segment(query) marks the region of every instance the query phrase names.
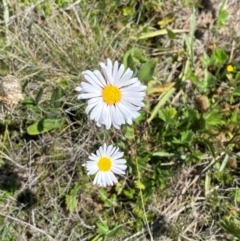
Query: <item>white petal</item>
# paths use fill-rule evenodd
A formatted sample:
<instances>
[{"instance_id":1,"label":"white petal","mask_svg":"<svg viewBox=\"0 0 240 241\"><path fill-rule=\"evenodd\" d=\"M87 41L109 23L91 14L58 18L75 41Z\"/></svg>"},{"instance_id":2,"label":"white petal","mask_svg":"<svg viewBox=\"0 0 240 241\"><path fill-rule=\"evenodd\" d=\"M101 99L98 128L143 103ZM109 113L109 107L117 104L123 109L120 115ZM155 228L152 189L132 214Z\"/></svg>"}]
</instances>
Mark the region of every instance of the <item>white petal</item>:
<instances>
[{"instance_id":1,"label":"white petal","mask_svg":"<svg viewBox=\"0 0 240 241\"><path fill-rule=\"evenodd\" d=\"M124 98L124 100L136 106L143 107L144 105L145 104L141 101L137 101L139 100L135 99L128 97L130 98Z\"/></svg>"},{"instance_id":2,"label":"white petal","mask_svg":"<svg viewBox=\"0 0 240 241\"><path fill-rule=\"evenodd\" d=\"M125 159L117 159L119 160L114 160L113 162L113 166L118 166L118 167L122 166L126 168L128 166L125 165L126 161Z\"/></svg>"},{"instance_id":3,"label":"white petal","mask_svg":"<svg viewBox=\"0 0 240 241\"><path fill-rule=\"evenodd\" d=\"M103 174L107 185L111 185L112 187L113 183L113 182L110 175L110 172L107 172L103 173Z\"/></svg>"},{"instance_id":4,"label":"white petal","mask_svg":"<svg viewBox=\"0 0 240 241\"><path fill-rule=\"evenodd\" d=\"M113 167L112 170L115 174L121 175L125 174L125 171L115 167Z\"/></svg>"},{"instance_id":5,"label":"white petal","mask_svg":"<svg viewBox=\"0 0 240 241\"><path fill-rule=\"evenodd\" d=\"M94 97L96 98L92 98L88 100L88 103L89 105L101 103L103 104L102 101L102 97Z\"/></svg>"},{"instance_id":6,"label":"white petal","mask_svg":"<svg viewBox=\"0 0 240 241\"><path fill-rule=\"evenodd\" d=\"M104 103L102 114L103 124L105 125L107 130L109 130L111 126L112 122L111 121L111 117L110 108L105 104Z\"/></svg>"},{"instance_id":7,"label":"white petal","mask_svg":"<svg viewBox=\"0 0 240 241\"><path fill-rule=\"evenodd\" d=\"M136 84L134 83L139 82L141 84L137 77L133 77L135 78L131 78L126 82L119 84L118 85L119 88L122 88L127 87L127 88L133 84Z\"/></svg>"},{"instance_id":8,"label":"white petal","mask_svg":"<svg viewBox=\"0 0 240 241\"><path fill-rule=\"evenodd\" d=\"M127 109L132 113L137 111L140 110L140 107L132 105L130 102L123 100L121 102L125 108L126 109Z\"/></svg>"},{"instance_id":9,"label":"white petal","mask_svg":"<svg viewBox=\"0 0 240 241\"><path fill-rule=\"evenodd\" d=\"M145 95L145 93L143 92L137 92L123 91L121 89L122 98L129 97L136 99L143 100Z\"/></svg>"},{"instance_id":10,"label":"white petal","mask_svg":"<svg viewBox=\"0 0 240 241\"><path fill-rule=\"evenodd\" d=\"M92 72L95 74L95 75L99 80L102 84L103 88L106 84L106 80L105 80L100 72L101 71L96 70Z\"/></svg>"},{"instance_id":11,"label":"white petal","mask_svg":"<svg viewBox=\"0 0 240 241\"><path fill-rule=\"evenodd\" d=\"M93 182L94 186L95 184L99 184L99 177L100 173L98 172L95 177Z\"/></svg>"},{"instance_id":12,"label":"white petal","mask_svg":"<svg viewBox=\"0 0 240 241\"><path fill-rule=\"evenodd\" d=\"M102 89L100 86L96 85L92 85L88 83L84 82L82 82L82 88L84 92L95 93L99 93L99 95L101 95Z\"/></svg>"},{"instance_id":13,"label":"white petal","mask_svg":"<svg viewBox=\"0 0 240 241\"><path fill-rule=\"evenodd\" d=\"M124 72L124 66L122 63L115 77L115 83L118 87L118 83Z\"/></svg>"},{"instance_id":14,"label":"white petal","mask_svg":"<svg viewBox=\"0 0 240 241\"><path fill-rule=\"evenodd\" d=\"M114 64L113 71L112 75L114 80L114 83L116 83L116 77L118 70L118 65L119 67L118 61L115 61Z\"/></svg>"},{"instance_id":15,"label":"white petal","mask_svg":"<svg viewBox=\"0 0 240 241\"><path fill-rule=\"evenodd\" d=\"M116 152L118 153L114 153L111 157L113 161L122 157L123 155L123 153L121 152Z\"/></svg>"},{"instance_id":16,"label":"white petal","mask_svg":"<svg viewBox=\"0 0 240 241\"><path fill-rule=\"evenodd\" d=\"M108 183L107 180L105 173L104 173L100 171L99 174L100 172L99 176L100 174L100 185L103 185L101 186L106 187Z\"/></svg>"},{"instance_id":17,"label":"white petal","mask_svg":"<svg viewBox=\"0 0 240 241\"><path fill-rule=\"evenodd\" d=\"M120 126L115 124L114 122L113 124L114 128L118 130L120 130Z\"/></svg>"},{"instance_id":18,"label":"white petal","mask_svg":"<svg viewBox=\"0 0 240 241\"><path fill-rule=\"evenodd\" d=\"M109 84L113 84L112 71L112 69L109 69L108 66L107 67L104 63L100 63L100 65L101 67L106 80L106 83Z\"/></svg>"},{"instance_id":19,"label":"white petal","mask_svg":"<svg viewBox=\"0 0 240 241\"><path fill-rule=\"evenodd\" d=\"M79 98L83 99L87 99L92 98L99 97L99 93L86 93L88 94L83 94L79 95Z\"/></svg>"},{"instance_id":20,"label":"white petal","mask_svg":"<svg viewBox=\"0 0 240 241\"><path fill-rule=\"evenodd\" d=\"M102 149L102 156L106 156L105 155L107 156L107 147L106 143L104 143Z\"/></svg>"},{"instance_id":21,"label":"white petal","mask_svg":"<svg viewBox=\"0 0 240 241\"><path fill-rule=\"evenodd\" d=\"M137 117L137 115L136 111L134 111L129 108L126 108L129 106L127 106L120 102L119 104L118 102L118 105L119 109L124 117L125 120L135 118L136 115Z\"/></svg>"},{"instance_id":22,"label":"white petal","mask_svg":"<svg viewBox=\"0 0 240 241\"><path fill-rule=\"evenodd\" d=\"M97 105L97 102L94 102L90 104L89 103L85 111L87 115L92 109L93 108Z\"/></svg>"},{"instance_id":23,"label":"white petal","mask_svg":"<svg viewBox=\"0 0 240 241\"><path fill-rule=\"evenodd\" d=\"M114 145L109 145L106 150L105 155L111 157L111 153L113 153L116 149L117 148L112 146Z\"/></svg>"},{"instance_id":24,"label":"white petal","mask_svg":"<svg viewBox=\"0 0 240 241\"><path fill-rule=\"evenodd\" d=\"M90 154L92 155L87 158L90 159L92 161L97 161L98 159L98 157L94 154Z\"/></svg>"},{"instance_id":25,"label":"white petal","mask_svg":"<svg viewBox=\"0 0 240 241\"><path fill-rule=\"evenodd\" d=\"M119 125L123 124L121 116L119 119L119 114L117 110L115 105L111 105L113 106L110 106L112 115L112 119L113 125L121 126Z\"/></svg>"},{"instance_id":26,"label":"white petal","mask_svg":"<svg viewBox=\"0 0 240 241\"><path fill-rule=\"evenodd\" d=\"M82 91L82 88L79 86L78 86L74 89L77 91Z\"/></svg>"},{"instance_id":27,"label":"white petal","mask_svg":"<svg viewBox=\"0 0 240 241\"><path fill-rule=\"evenodd\" d=\"M114 113L116 117L117 118L118 118L120 123L123 124L127 123L126 122L124 116L121 111L118 104L117 106L116 104L115 109L116 107L116 112Z\"/></svg>"},{"instance_id":28,"label":"white petal","mask_svg":"<svg viewBox=\"0 0 240 241\"><path fill-rule=\"evenodd\" d=\"M129 69L127 69L127 70L122 77L118 82L117 84L116 82L117 86L121 87L119 86L127 85L132 76L133 73L134 72Z\"/></svg>"},{"instance_id":29,"label":"white petal","mask_svg":"<svg viewBox=\"0 0 240 241\"><path fill-rule=\"evenodd\" d=\"M108 58L107 61L107 68L111 70L113 69L112 61ZM112 71L111 74L112 76Z\"/></svg>"},{"instance_id":30,"label":"white petal","mask_svg":"<svg viewBox=\"0 0 240 241\"><path fill-rule=\"evenodd\" d=\"M112 68L105 67L107 68L103 69L105 70L105 75L110 84L114 85L112 84L114 84L114 80L112 74Z\"/></svg>"},{"instance_id":31,"label":"white petal","mask_svg":"<svg viewBox=\"0 0 240 241\"><path fill-rule=\"evenodd\" d=\"M90 115L90 119L93 120L98 121L101 115L103 107L103 103L100 102L96 103L96 104L92 110Z\"/></svg>"},{"instance_id":32,"label":"white petal","mask_svg":"<svg viewBox=\"0 0 240 241\"><path fill-rule=\"evenodd\" d=\"M112 183L113 184L118 182L118 181L115 175L110 171L109 173Z\"/></svg>"},{"instance_id":33,"label":"white petal","mask_svg":"<svg viewBox=\"0 0 240 241\"><path fill-rule=\"evenodd\" d=\"M94 73L88 70L81 73L83 74L85 79L94 86L98 86L103 87L103 85L100 80L96 77Z\"/></svg>"}]
</instances>

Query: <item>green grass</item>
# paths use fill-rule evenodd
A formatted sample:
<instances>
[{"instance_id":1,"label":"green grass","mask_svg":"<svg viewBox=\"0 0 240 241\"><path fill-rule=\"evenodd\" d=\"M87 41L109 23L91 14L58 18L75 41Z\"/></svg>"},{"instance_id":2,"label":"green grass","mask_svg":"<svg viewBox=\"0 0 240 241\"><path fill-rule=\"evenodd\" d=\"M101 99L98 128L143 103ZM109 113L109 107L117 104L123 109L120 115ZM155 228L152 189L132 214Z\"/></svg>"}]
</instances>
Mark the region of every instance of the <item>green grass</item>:
<instances>
[{"instance_id":1,"label":"green grass","mask_svg":"<svg viewBox=\"0 0 240 241\"><path fill-rule=\"evenodd\" d=\"M238 55L239 42L237 24L231 27L228 20L235 15L229 15L224 1L217 4L213 0L211 7L199 1L163 1L159 0L137 1L111 1L107 0L59 1L55 0L37 1L10 1L0 13L0 53L0 77L12 74L18 79L22 87L24 99L13 107L2 102L0 126L0 241L41 240L71 241L80 240L102 241L107 240L239 240L239 215L238 208L240 200L239 177L240 126L239 117L239 77L240 69ZM77 101L77 93L73 90L83 80L82 71L99 69L99 62L105 62L107 58L123 62L126 67L130 67L143 83L148 86L145 104L140 116L132 126L126 125L117 132L96 127L85 113L86 101ZM92 177L87 176L83 164L87 159L88 155L106 141L117 146L123 151L128 167L126 175L113 187L101 188L92 185ZM206 12L210 18L202 17ZM235 3L229 0L229 6Z\"/></svg>"}]
</instances>

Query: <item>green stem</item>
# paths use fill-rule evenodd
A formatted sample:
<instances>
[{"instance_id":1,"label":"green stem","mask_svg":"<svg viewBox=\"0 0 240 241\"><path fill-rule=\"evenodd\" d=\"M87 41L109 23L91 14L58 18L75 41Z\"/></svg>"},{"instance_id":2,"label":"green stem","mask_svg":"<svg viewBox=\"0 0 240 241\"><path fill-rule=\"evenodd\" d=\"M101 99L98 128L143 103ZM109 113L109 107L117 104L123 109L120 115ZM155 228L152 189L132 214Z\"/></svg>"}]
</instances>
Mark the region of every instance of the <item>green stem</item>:
<instances>
[{"instance_id":1,"label":"green stem","mask_svg":"<svg viewBox=\"0 0 240 241\"><path fill-rule=\"evenodd\" d=\"M140 189L140 195L141 201L143 212L144 219L146 224L147 228L150 238L151 241L153 241L153 238L151 230L149 225L147 216L144 203L142 190L140 187L139 191ZM138 175L138 179L140 182L141 178L140 173L139 166L137 158L136 159L136 164Z\"/></svg>"},{"instance_id":2,"label":"green stem","mask_svg":"<svg viewBox=\"0 0 240 241\"><path fill-rule=\"evenodd\" d=\"M9 26L9 10L8 5L6 0L3 0L4 17L5 27L5 31L6 45L8 46L10 44L9 29L8 24Z\"/></svg>"}]
</instances>

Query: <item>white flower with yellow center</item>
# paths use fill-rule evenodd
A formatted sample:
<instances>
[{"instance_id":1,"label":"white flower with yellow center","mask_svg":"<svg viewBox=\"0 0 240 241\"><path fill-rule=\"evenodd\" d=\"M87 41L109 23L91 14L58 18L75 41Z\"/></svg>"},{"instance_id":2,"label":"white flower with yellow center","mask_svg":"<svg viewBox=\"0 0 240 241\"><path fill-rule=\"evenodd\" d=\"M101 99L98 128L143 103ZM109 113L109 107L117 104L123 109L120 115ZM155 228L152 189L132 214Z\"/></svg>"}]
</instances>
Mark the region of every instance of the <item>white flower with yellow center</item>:
<instances>
[{"instance_id":1,"label":"white flower with yellow center","mask_svg":"<svg viewBox=\"0 0 240 241\"><path fill-rule=\"evenodd\" d=\"M91 110L90 119L95 120L98 126L105 125L107 130L113 125L116 129L120 129L120 125L127 123L131 125L133 120L139 116L139 110L144 106L143 99L144 99L146 86L142 85L140 81L136 77L132 78L133 71L128 68L124 73L124 66L122 63L119 67L119 64L116 60L113 65L111 60L107 58L107 65L100 63L102 69L103 75L97 70L92 71L88 70L81 72L87 81L88 82L82 82L75 90L82 92L78 95L78 99L89 99L86 111L87 115Z\"/></svg>"},{"instance_id":2,"label":"white flower with yellow center","mask_svg":"<svg viewBox=\"0 0 240 241\"><path fill-rule=\"evenodd\" d=\"M125 169L127 168L126 164L125 166L126 160L121 158L123 156L123 152L119 152L119 148L113 147L112 145L108 146L105 144L97 150L96 154L91 154L89 157L89 161L85 162L87 163L82 165L86 167L88 173L86 174L91 175L96 174L96 175L93 182L94 185L97 184L101 186L105 187L108 185L114 185L112 184L119 182L114 174L116 174L120 175L125 174Z\"/></svg>"}]
</instances>

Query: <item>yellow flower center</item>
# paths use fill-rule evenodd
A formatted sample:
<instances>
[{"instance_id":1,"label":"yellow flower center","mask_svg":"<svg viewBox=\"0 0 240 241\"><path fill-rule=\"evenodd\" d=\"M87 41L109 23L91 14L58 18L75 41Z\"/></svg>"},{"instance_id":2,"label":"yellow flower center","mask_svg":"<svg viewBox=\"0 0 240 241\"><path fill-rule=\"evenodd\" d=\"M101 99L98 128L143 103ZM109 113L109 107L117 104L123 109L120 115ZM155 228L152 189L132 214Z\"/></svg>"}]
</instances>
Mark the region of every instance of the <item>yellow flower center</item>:
<instances>
[{"instance_id":1,"label":"yellow flower center","mask_svg":"<svg viewBox=\"0 0 240 241\"><path fill-rule=\"evenodd\" d=\"M228 65L227 68L228 73L229 72L233 72L234 69L232 65Z\"/></svg>"},{"instance_id":2,"label":"yellow flower center","mask_svg":"<svg viewBox=\"0 0 240 241\"><path fill-rule=\"evenodd\" d=\"M105 103L109 104L107 105L112 105L120 101L121 99L121 93L118 87L112 85L108 85L106 86L105 86L102 92L102 96Z\"/></svg>"},{"instance_id":3,"label":"yellow flower center","mask_svg":"<svg viewBox=\"0 0 240 241\"><path fill-rule=\"evenodd\" d=\"M105 172L110 170L112 166L112 162L110 158L106 157L101 157L98 162L97 164L100 171L105 171Z\"/></svg>"}]
</instances>

